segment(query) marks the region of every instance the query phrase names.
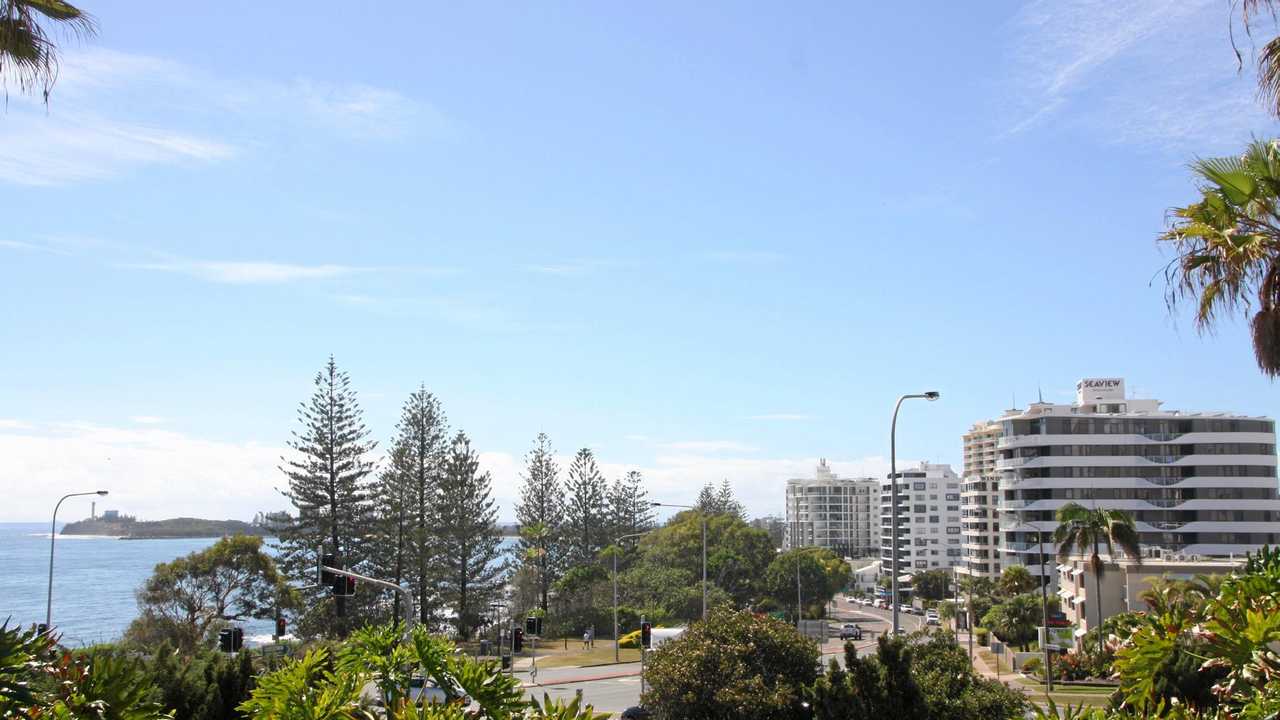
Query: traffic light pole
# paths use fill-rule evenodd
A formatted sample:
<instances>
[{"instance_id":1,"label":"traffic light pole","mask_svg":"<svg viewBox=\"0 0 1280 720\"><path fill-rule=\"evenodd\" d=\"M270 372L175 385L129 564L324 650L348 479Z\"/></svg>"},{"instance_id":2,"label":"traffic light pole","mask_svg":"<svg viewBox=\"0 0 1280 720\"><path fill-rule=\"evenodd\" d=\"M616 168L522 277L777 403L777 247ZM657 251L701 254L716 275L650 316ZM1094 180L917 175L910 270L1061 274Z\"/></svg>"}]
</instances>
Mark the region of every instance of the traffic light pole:
<instances>
[{"instance_id":1,"label":"traffic light pole","mask_svg":"<svg viewBox=\"0 0 1280 720\"><path fill-rule=\"evenodd\" d=\"M321 564L319 570L343 577L347 577L379 587L400 592L404 600L405 638L409 637L414 623L413 598L411 590L391 582L377 579L350 571Z\"/></svg>"}]
</instances>

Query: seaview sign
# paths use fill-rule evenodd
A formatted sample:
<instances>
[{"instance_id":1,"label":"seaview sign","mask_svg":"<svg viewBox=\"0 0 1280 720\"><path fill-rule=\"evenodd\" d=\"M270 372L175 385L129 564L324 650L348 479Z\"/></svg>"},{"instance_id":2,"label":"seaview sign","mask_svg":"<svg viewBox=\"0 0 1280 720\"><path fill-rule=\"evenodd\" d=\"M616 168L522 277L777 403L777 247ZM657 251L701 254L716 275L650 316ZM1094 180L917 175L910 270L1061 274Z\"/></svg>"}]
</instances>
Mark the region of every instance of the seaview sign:
<instances>
[{"instance_id":1,"label":"seaview sign","mask_svg":"<svg viewBox=\"0 0 1280 720\"><path fill-rule=\"evenodd\" d=\"M1100 399L1123 399L1125 395L1124 378L1084 378L1077 383L1077 399L1079 403Z\"/></svg>"}]
</instances>

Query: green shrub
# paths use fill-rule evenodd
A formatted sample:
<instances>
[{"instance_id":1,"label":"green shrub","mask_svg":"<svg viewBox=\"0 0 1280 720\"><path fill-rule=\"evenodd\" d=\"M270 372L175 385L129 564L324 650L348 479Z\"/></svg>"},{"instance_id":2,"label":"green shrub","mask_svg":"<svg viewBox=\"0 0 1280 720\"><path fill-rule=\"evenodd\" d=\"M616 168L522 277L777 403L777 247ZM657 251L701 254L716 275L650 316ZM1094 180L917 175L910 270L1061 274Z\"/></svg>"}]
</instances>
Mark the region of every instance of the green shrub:
<instances>
[{"instance_id":1,"label":"green shrub","mask_svg":"<svg viewBox=\"0 0 1280 720\"><path fill-rule=\"evenodd\" d=\"M990 642L990 632L987 628L974 626L974 636L980 646L988 646Z\"/></svg>"},{"instance_id":2,"label":"green shrub","mask_svg":"<svg viewBox=\"0 0 1280 720\"><path fill-rule=\"evenodd\" d=\"M643 705L664 720L732 718L736 720L803 720L811 716L802 704L804 690L817 678L819 653L815 644L781 621L719 605L704 622L694 622L680 637L667 642L654 654L646 672L649 687L641 699Z\"/></svg>"},{"instance_id":3,"label":"green shrub","mask_svg":"<svg viewBox=\"0 0 1280 720\"><path fill-rule=\"evenodd\" d=\"M1040 678L1043 676L1043 661L1038 657L1033 657L1024 661L1020 668L1021 672L1029 676Z\"/></svg>"}]
</instances>

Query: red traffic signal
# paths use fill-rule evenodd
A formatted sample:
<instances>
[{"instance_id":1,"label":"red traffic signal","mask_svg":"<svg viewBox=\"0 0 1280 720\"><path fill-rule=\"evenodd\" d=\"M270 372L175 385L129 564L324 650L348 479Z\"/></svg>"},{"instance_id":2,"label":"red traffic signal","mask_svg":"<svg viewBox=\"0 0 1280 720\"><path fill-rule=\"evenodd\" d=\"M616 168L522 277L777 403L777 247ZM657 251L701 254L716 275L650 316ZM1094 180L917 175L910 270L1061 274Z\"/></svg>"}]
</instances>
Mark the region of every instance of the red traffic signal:
<instances>
[{"instance_id":1,"label":"red traffic signal","mask_svg":"<svg viewBox=\"0 0 1280 720\"><path fill-rule=\"evenodd\" d=\"M512 641L512 645L513 653L517 653L521 652L523 648L524 630L520 628L516 628L513 630Z\"/></svg>"},{"instance_id":2,"label":"red traffic signal","mask_svg":"<svg viewBox=\"0 0 1280 720\"><path fill-rule=\"evenodd\" d=\"M278 637L285 636L287 627L285 617L277 617L275 620L275 635Z\"/></svg>"},{"instance_id":3,"label":"red traffic signal","mask_svg":"<svg viewBox=\"0 0 1280 720\"><path fill-rule=\"evenodd\" d=\"M332 584L332 591L335 596L349 597L355 595L356 582L353 578L342 576L336 576Z\"/></svg>"},{"instance_id":4,"label":"red traffic signal","mask_svg":"<svg viewBox=\"0 0 1280 720\"><path fill-rule=\"evenodd\" d=\"M641 645L643 649L652 649L652 625L648 622L641 623Z\"/></svg>"}]
</instances>

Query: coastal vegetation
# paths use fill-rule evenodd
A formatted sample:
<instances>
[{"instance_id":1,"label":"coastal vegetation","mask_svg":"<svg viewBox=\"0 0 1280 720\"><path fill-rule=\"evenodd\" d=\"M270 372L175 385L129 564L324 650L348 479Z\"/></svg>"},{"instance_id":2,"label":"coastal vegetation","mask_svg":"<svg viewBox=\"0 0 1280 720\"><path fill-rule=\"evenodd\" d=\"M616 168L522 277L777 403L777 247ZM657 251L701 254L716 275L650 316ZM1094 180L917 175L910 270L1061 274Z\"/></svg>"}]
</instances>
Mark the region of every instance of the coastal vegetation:
<instances>
[{"instance_id":1,"label":"coastal vegetation","mask_svg":"<svg viewBox=\"0 0 1280 720\"><path fill-rule=\"evenodd\" d=\"M264 525L235 520L212 520L184 517L155 521L141 521L129 516L121 516L117 519L93 518L68 523L59 531L65 535L91 535L120 537L126 539L216 538L234 535L247 535L264 536L270 534L270 529Z\"/></svg>"}]
</instances>

